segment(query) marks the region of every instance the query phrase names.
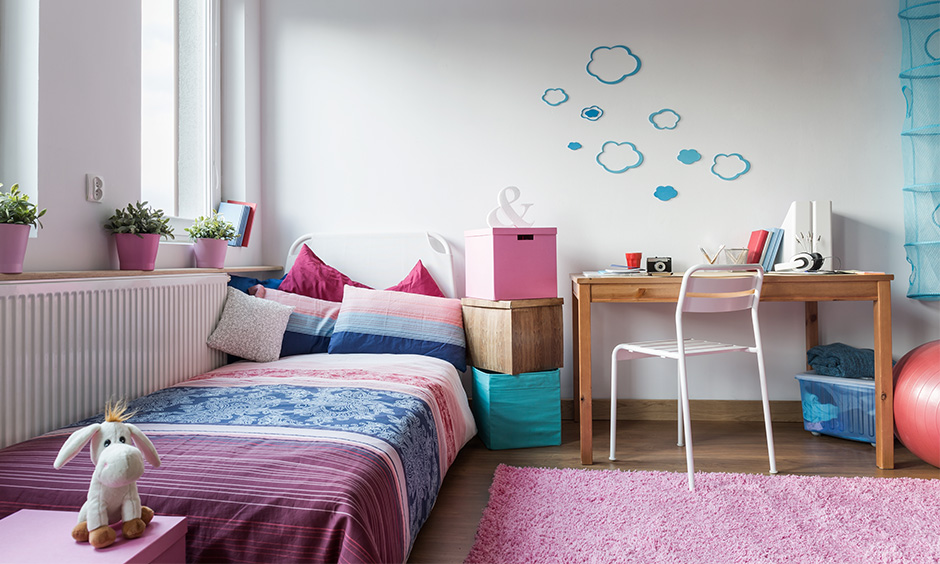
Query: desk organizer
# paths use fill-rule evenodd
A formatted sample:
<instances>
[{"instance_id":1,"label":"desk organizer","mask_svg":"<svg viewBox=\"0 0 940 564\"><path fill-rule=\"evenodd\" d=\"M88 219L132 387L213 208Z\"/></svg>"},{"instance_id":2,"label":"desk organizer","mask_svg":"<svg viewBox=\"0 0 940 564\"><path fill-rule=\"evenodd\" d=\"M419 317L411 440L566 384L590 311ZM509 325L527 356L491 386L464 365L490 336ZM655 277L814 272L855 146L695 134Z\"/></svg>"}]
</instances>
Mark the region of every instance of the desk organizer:
<instances>
[{"instance_id":1,"label":"desk organizer","mask_svg":"<svg viewBox=\"0 0 940 564\"><path fill-rule=\"evenodd\" d=\"M495 227L465 232L466 281L466 297L494 300L557 298L556 237L557 228L535 228Z\"/></svg>"},{"instance_id":2,"label":"desk organizer","mask_svg":"<svg viewBox=\"0 0 940 564\"><path fill-rule=\"evenodd\" d=\"M900 16L903 40L901 72L899 76L906 103L906 112L901 134L905 181L904 193L905 248L912 271L909 282L908 297L921 300L940 300L940 32L940 1L900 0Z\"/></svg>"},{"instance_id":3,"label":"desk organizer","mask_svg":"<svg viewBox=\"0 0 940 564\"><path fill-rule=\"evenodd\" d=\"M800 387L804 424L804 429L816 435L823 434L863 442L875 443L875 397L874 380L845 378L819 375L810 372L796 375Z\"/></svg>"},{"instance_id":4,"label":"desk organizer","mask_svg":"<svg viewBox=\"0 0 940 564\"><path fill-rule=\"evenodd\" d=\"M560 380L560 370L517 374L513 375L497 373L473 368L472 408L480 436L487 448L495 450L557 445L561 444Z\"/></svg>"}]
</instances>

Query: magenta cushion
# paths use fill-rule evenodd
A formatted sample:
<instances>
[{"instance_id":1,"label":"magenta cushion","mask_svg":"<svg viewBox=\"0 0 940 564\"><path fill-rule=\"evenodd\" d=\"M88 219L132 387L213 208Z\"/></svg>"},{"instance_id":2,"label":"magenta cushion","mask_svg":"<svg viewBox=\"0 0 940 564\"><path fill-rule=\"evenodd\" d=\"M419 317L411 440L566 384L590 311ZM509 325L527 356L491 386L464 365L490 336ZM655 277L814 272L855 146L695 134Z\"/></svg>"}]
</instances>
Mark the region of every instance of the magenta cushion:
<instances>
[{"instance_id":1,"label":"magenta cushion","mask_svg":"<svg viewBox=\"0 0 940 564\"><path fill-rule=\"evenodd\" d=\"M308 246L303 245L292 267L278 288L281 291L304 295L313 298L334 302L341 302L343 298L343 289L345 285L363 288L369 288L368 286L352 280L344 274L327 264L314 254Z\"/></svg>"},{"instance_id":2,"label":"magenta cushion","mask_svg":"<svg viewBox=\"0 0 940 564\"><path fill-rule=\"evenodd\" d=\"M303 245L292 267L277 289L281 291L333 302L341 302L343 298L343 289L345 285L368 289L373 288L355 281L333 267L328 265L307 246ZM445 296L429 272L419 260L408 275L400 283L386 290L440 297Z\"/></svg>"},{"instance_id":3,"label":"magenta cushion","mask_svg":"<svg viewBox=\"0 0 940 564\"><path fill-rule=\"evenodd\" d=\"M438 297L445 297L436 282L420 260L418 261L409 274L397 285L386 289L388 290Z\"/></svg>"}]
</instances>

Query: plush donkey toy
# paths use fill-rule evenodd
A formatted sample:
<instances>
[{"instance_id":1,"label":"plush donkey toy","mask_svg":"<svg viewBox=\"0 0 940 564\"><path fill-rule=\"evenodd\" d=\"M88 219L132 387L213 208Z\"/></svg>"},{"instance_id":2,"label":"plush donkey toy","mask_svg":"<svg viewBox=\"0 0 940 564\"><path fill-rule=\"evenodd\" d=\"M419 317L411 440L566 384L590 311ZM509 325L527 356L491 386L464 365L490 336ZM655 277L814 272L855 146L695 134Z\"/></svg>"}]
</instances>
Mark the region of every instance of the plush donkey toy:
<instances>
[{"instance_id":1,"label":"plush donkey toy","mask_svg":"<svg viewBox=\"0 0 940 564\"><path fill-rule=\"evenodd\" d=\"M93 424L74 432L63 445L54 463L54 468L59 469L77 455L87 442L91 441L91 460L96 466L91 481L86 501L80 509L77 526L72 530L72 537L79 542L87 541L97 549L111 545L115 540L116 534L109 524L123 519L122 533L125 538L135 538L140 537L153 516L151 509L141 505L136 482L144 473L143 457L155 468L160 466L160 459L151 441L136 426L124 422L134 414L128 413L126 403L122 401L113 404L109 401L106 408L105 422ZM131 439L137 447L132 446Z\"/></svg>"}]
</instances>

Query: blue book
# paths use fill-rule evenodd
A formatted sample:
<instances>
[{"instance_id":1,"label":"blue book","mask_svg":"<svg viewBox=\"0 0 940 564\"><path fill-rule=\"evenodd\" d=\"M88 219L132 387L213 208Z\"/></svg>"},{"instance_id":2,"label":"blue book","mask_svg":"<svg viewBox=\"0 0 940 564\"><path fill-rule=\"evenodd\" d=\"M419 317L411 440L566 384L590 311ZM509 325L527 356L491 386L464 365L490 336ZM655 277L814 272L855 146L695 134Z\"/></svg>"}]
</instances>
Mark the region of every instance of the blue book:
<instances>
[{"instance_id":1,"label":"blue book","mask_svg":"<svg viewBox=\"0 0 940 564\"><path fill-rule=\"evenodd\" d=\"M769 228L770 234L766 250L761 264L766 273L772 271L776 262L776 258L779 252L784 234L784 230L781 228Z\"/></svg>"},{"instance_id":2,"label":"blue book","mask_svg":"<svg viewBox=\"0 0 940 564\"><path fill-rule=\"evenodd\" d=\"M250 207L246 205L223 202L219 204L218 214L223 216L225 220L233 224L238 235L233 239L228 242L228 246L242 246L242 244L250 210Z\"/></svg>"}]
</instances>

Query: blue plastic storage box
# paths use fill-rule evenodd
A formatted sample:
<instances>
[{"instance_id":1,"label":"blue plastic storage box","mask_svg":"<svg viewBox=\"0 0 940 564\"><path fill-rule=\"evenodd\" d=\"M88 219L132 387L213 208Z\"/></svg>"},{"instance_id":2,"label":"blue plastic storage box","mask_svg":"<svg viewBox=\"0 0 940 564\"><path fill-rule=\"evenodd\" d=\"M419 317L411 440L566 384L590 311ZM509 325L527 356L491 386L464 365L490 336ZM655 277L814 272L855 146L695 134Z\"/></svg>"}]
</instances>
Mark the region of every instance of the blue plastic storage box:
<instances>
[{"instance_id":1,"label":"blue plastic storage box","mask_svg":"<svg viewBox=\"0 0 940 564\"><path fill-rule=\"evenodd\" d=\"M801 399L804 423L804 429L815 434L824 434L857 441L875 443L875 395L874 380L845 378L819 375L809 372L795 375L800 385Z\"/></svg>"},{"instance_id":2,"label":"blue plastic storage box","mask_svg":"<svg viewBox=\"0 0 940 564\"><path fill-rule=\"evenodd\" d=\"M487 448L495 450L557 445L561 444L560 373L557 369L553 370L510 375L483 370L473 367L472 408L480 436Z\"/></svg>"}]
</instances>

